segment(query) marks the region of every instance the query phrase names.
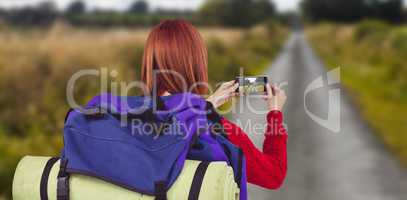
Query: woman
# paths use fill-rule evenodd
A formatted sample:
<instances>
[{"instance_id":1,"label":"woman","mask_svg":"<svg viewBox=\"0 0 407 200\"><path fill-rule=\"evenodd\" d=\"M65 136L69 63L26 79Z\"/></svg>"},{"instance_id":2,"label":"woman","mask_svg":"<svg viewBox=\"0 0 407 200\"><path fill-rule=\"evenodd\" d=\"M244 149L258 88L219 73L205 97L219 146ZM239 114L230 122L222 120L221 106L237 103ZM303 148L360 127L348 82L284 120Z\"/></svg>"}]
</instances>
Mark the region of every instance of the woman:
<instances>
[{"instance_id":1,"label":"woman","mask_svg":"<svg viewBox=\"0 0 407 200\"><path fill-rule=\"evenodd\" d=\"M148 38L144 51L141 76L142 80L147 86L149 91L153 91L153 86L156 81L158 95L163 96L184 92L190 92L202 95L206 95L208 88L207 57L207 51L203 40L198 32L192 25L185 21L181 20L167 20L154 27ZM264 98L266 102L269 112L267 115L267 126L263 148L263 152L257 149L243 130L236 125L224 118L221 120L228 138L231 142L242 149L246 159L247 174L248 182L270 189L278 189L282 184L286 175L287 165L286 145L287 137L286 131L282 124L282 111L286 98L284 91L274 87L272 92L271 85L267 85L267 94ZM230 81L221 85L218 90L206 99L216 108L229 101L232 97L236 96L235 92L238 86L234 81ZM156 70L160 70L158 74L153 73Z\"/></svg>"}]
</instances>

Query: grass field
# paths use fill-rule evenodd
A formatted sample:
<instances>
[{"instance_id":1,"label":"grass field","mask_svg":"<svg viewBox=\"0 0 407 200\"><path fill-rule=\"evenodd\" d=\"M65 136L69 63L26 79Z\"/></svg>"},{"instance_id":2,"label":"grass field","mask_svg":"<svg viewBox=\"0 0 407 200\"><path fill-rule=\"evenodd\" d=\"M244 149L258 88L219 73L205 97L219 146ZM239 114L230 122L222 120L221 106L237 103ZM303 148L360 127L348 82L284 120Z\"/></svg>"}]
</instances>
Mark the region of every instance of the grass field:
<instances>
[{"instance_id":1,"label":"grass field","mask_svg":"<svg viewBox=\"0 0 407 200\"><path fill-rule=\"evenodd\" d=\"M397 26L378 21L365 21L355 25L321 24L309 27L306 32L313 46L329 67L341 67L342 81L355 101L358 105L363 115L392 152L394 152L407 167L407 55L407 26Z\"/></svg>"},{"instance_id":2,"label":"grass field","mask_svg":"<svg viewBox=\"0 0 407 200\"><path fill-rule=\"evenodd\" d=\"M24 155L57 155L62 146L61 132L63 127L63 120L68 107L66 103L66 84L71 75L81 69L96 69L102 67L118 70L119 75L116 79L124 81L138 80L143 46L148 33L148 29L78 29L59 23L47 30L25 29L13 29L9 27L0 27L0 42L4 45L0 45L0 120L0 199L6 199L10 198L12 176L18 160ZM269 23L249 29L199 28L207 43L209 54L209 77L212 84L221 81L232 80L239 72L239 67L244 67L247 74L251 75L261 73L265 67L280 48L287 34L287 30L273 23ZM80 102L85 103L90 97L100 93L98 80L93 81L88 80L77 83L75 92L80 98Z\"/></svg>"}]
</instances>

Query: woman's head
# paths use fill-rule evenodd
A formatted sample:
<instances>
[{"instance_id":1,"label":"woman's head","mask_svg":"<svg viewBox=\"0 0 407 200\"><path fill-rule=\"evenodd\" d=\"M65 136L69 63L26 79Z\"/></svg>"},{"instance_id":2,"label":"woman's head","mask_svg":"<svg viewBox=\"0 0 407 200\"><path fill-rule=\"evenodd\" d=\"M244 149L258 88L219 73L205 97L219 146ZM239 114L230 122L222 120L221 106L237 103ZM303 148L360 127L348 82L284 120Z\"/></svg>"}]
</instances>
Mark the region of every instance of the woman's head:
<instances>
[{"instance_id":1,"label":"woman's head","mask_svg":"<svg viewBox=\"0 0 407 200\"><path fill-rule=\"evenodd\" d=\"M146 83L149 91L153 91L154 84L157 84L158 93L161 93L166 91L170 93L191 92L202 95L207 92L207 83L208 79L207 70L207 50L203 40L196 28L189 23L183 20L166 20L153 28L147 40L144 51L141 75L141 79Z\"/></svg>"}]
</instances>

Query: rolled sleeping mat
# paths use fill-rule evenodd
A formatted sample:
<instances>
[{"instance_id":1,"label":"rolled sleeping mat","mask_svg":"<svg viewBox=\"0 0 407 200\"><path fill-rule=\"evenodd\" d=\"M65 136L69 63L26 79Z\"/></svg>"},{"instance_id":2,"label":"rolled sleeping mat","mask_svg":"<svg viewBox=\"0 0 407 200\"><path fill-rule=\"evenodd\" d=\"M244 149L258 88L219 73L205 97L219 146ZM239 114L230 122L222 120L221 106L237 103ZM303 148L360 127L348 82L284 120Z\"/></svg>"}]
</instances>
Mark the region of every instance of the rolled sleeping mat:
<instances>
[{"instance_id":1,"label":"rolled sleeping mat","mask_svg":"<svg viewBox=\"0 0 407 200\"><path fill-rule=\"evenodd\" d=\"M210 199L223 200L239 200L239 189L234 180L233 169L224 162L212 162L208 163L199 161L186 160L182 172L167 193L168 200L189 200L194 194L197 198L192 199L206 200ZM13 183L13 200L42 200L47 199L52 200L56 200L57 192L57 178L59 170L59 161L57 158L25 156L19 163L15 172ZM85 200L89 199L108 200L154 200L156 197L141 194L128 190L124 188L110 183L97 178L76 174L71 174L70 179L70 191L69 195L71 200ZM45 169L48 162L50 171ZM199 178L199 174L204 175L203 178ZM199 166L200 170L197 170Z\"/></svg>"}]
</instances>

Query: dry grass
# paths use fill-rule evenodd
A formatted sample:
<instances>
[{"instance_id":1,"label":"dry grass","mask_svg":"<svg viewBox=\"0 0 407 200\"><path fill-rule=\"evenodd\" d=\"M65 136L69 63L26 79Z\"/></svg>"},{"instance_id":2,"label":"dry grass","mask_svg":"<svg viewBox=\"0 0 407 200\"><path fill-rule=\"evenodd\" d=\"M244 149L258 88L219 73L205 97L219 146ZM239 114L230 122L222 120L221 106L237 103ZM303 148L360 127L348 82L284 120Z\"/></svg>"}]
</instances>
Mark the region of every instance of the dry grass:
<instances>
[{"instance_id":1,"label":"dry grass","mask_svg":"<svg viewBox=\"0 0 407 200\"><path fill-rule=\"evenodd\" d=\"M50 59L50 65L60 68L66 66L72 67L72 59L83 60L85 64L87 63L107 65L117 64L121 61L116 59L118 55L127 52L117 52L118 49L129 48L128 54L132 54L132 47L142 48L149 33L149 29L110 29L106 30L84 29L75 29L60 23L47 30L30 30L25 32L15 31L2 31L0 34L0 41L3 45L0 48L0 66L3 74L15 73L19 74L23 70L31 69L36 59L40 59L42 55L47 55ZM238 29L206 28L201 28L200 32L206 40L216 39L226 44L232 44L240 39L245 31Z\"/></svg>"}]
</instances>

